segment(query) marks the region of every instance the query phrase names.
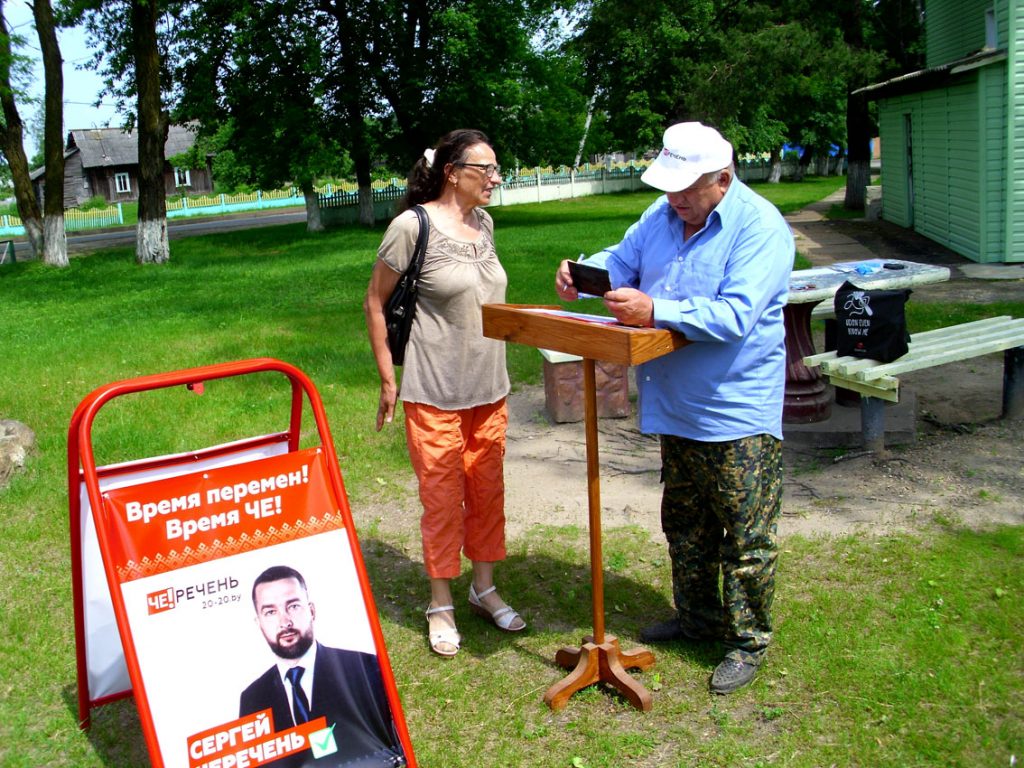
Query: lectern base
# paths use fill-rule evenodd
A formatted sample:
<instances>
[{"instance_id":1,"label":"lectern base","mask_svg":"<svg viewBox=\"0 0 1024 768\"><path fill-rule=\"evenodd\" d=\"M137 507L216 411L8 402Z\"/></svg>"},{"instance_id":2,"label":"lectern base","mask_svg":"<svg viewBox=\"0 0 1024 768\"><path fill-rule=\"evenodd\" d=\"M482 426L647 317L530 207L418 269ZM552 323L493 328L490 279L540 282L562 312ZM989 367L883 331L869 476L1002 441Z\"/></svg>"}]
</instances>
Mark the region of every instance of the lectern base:
<instances>
[{"instance_id":1,"label":"lectern base","mask_svg":"<svg viewBox=\"0 0 1024 768\"><path fill-rule=\"evenodd\" d=\"M569 675L548 689L543 699L552 710L559 710L565 707L573 693L598 682L608 683L621 692L635 708L648 713L652 706L652 695L625 671L632 668L647 670L655 664L655 658L652 652L639 648L622 652L616 637L607 634L604 643L595 644L592 636L585 637L581 648L562 648L556 653L555 662L565 668L574 668Z\"/></svg>"}]
</instances>

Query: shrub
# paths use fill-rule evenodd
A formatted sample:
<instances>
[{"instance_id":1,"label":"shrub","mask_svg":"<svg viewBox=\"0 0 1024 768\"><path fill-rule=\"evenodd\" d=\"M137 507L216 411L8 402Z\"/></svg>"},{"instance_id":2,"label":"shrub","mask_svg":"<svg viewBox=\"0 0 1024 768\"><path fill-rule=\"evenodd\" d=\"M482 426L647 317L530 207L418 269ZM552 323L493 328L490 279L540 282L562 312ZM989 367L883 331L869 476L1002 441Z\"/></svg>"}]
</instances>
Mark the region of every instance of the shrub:
<instances>
[{"instance_id":1,"label":"shrub","mask_svg":"<svg viewBox=\"0 0 1024 768\"><path fill-rule=\"evenodd\" d=\"M100 195L96 195L80 205L78 210L85 211L108 208L110 205L106 199Z\"/></svg>"}]
</instances>

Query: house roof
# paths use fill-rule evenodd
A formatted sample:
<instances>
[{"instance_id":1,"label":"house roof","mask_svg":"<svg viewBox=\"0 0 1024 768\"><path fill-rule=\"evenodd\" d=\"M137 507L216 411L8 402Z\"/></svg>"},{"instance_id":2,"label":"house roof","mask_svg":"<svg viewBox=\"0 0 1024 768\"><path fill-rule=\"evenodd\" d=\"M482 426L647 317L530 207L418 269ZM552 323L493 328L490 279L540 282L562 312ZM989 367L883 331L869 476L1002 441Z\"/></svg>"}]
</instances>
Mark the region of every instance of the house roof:
<instances>
[{"instance_id":1,"label":"house roof","mask_svg":"<svg viewBox=\"0 0 1024 768\"><path fill-rule=\"evenodd\" d=\"M1002 61L1007 58L1007 51L999 49L984 49L971 55L945 64L901 75L883 82L872 84L856 90L852 93L858 94L863 93L873 100L919 92L940 86L952 77L965 72Z\"/></svg>"},{"instance_id":2,"label":"house roof","mask_svg":"<svg viewBox=\"0 0 1024 768\"><path fill-rule=\"evenodd\" d=\"M80 151L84 168L138 165L138 142L134 131L125 131L120 128L92 128L90 129L72 129L68 135L66 156L74 147ZM186 126L180 125L170 125L164 149L164 157L173 157L190 149L195 141L195 133Z\"/></svg>"},{"instance_id":3,"label":"house roof","mask_svg":"<svg viewBox=\"0 0 1024 768\"><path fill-rule=\"evenodd\" d=\"M30 181L35 181L44 175L45 171L45 164L31 171L30 176ZM65 162L73 155L80 150L76 147L68 149L63 152Z\"/></svg>"}]
</instances>

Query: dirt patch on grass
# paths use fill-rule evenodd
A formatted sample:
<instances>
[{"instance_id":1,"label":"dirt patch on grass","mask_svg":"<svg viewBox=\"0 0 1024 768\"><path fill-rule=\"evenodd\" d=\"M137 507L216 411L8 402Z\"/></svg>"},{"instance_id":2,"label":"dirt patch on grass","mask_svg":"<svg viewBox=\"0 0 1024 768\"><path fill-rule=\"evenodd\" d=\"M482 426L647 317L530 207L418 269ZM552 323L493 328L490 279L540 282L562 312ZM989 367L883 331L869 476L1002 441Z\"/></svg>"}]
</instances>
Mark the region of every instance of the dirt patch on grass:
<instances>
[{"instance_id":1,"label":"dirt patch on grass","mask_svg":"<svg viewBox=\"0 0 1024 768\"><path fill-rule=\"evenodd\" d=\"M1001 420L1002 357L996 355L907 375L905 386L913 388L917 406L917 439L911 444L891 446L884 457L865 454L857 448L816 448L784 441L784 491L780 535L839 536L850 534L884 535L892 532L919 531L938 524L982 528L1000 524L1024 524L1024 420ZM537 525L575 525L585 530L590 526L584 424L554 424L545 413L542 386L522 387L510 397L510 420L505 468L507 531L512 540ZM657 437L640 434L634 417L600 420L599 433L601 517L603 527L639 526L660 542L660 455ZM403 500L380 506L379 500L354 511L363 531L370 517L381 531L399 535L411 557L418 557L420 509L411 470Z\"/></svg>"},{"instance_id":2,"label":"dirt patch on grass","mask_svg":"<svg viewBox=\"0 0 1024 768\"><path fill-rule=\"evenodd\" d=\"M824 449L784 443L785 483L781 534L837 536L855 532L880 534L918 528L935 522L960 524L973 528L1024 521L1024 421L1000 421L1002 370L999 356L924 371L907 380L917 394L917 440L912 444L892 447L884 458L864 454L857 449ZM506 465L508 531L511 537L535 524L588 525L588 507L585 438L582 424L552 424L545 414L543 388L530 387L513 394ZM600 491L603 526L636 525L660 535L660 457L657 437L640 434L633 418L601 420L599 430L601 468Z\"/></svg>"},{"instance_id":3,"label":"dirt patch on grass","mask_svg":"<svg viewBox=\"0 0 1024 768\"><path fill-rule=\"evenodd\" d=\"M936 523L981 528L997 524L1024 524L1024 420L1002 420L1003 354L998 353L900 376L902 388L915 403L916 441L890 447L884 456L868 455L859 450L859 434L852 434L848 449L812 448L795 439L784 441L785 486L780 534L839 536L852 533L880 534L919 529ZM511 414L506 469L508 526L511 536L535 524L589 524L583 424L553 424L545 413L543 387L525 387L510 397ZM660 457L657 437L639 434L634 418L601 420L599 427L602 525L640 525L660 539ZM874 238L865 244L880 258L907 258L950 266L951 281L915 288L914 301L988 303L1024 300L1024 279L968 279L962 267L971 267L965 259L911 232L875 222L834 222L836 228L854 239Z\"/></svg>"},{"instance_id":4,"label":"dirt patch on grass","mask_svg":"<svg viewBox=\"0 0 1024 768\"><path fill-rule=\"evenodd\" d=\"M884 457L862 454L854 434L849 448L812 448L793 439L784 443L785 483L780 535L839 536L853 533L878 534L921 529L936 524L983 528L997 524L1024 524L1024 420L1001 420L1003 367L1001 352L901 376L902 388L916 400L916 441L890 447ZM511 395L506 472L508 534L512 539L538 524L589 526L585 436L582 423L555 424L545 412L543 386L521 387ZM658 438L640 433L633 417L599 420L600 492L603 527L640 526L660 541L660 460ZM931 252L902 254L949 265L954 276L950 282L920 287L915 300L987 303L1024 298L1024 280L966 280L957 265L965 260L931 244ZM406 498L382 513L375 503L373 514L381 528L409 534L409 547L418 548L419 507L410 471Z\"/></svg>"}]
</instances>

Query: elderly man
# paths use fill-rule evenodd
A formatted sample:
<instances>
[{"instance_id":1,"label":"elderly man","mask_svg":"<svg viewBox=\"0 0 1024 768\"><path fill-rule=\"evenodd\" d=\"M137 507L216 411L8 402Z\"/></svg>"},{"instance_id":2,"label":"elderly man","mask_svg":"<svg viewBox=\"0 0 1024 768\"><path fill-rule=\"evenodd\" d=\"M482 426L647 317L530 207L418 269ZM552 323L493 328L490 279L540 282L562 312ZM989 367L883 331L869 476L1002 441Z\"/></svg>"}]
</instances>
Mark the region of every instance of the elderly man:
<instances>
[{"instance_id":1,"label":"elderly man","mask_svg":"<svg viewBox=\"0 0 1024 768\"><path fill-rule=\"evenodd\" d=\"M641 631L643 642L721 640L726 654L709 683L713 693L729 694L752 682L771 639L777 521L781 506L781 424L785 371L783 312L794 254L793 234L776 208L735 178L732 147L715 129L692 121L667 128L661 153L641 178L644 182L664 192L627 231L622 241L587 259L587 263L608 268L613 289L603 297L608 310L623 324L672 329L693 343L642 365L637 372L640 431L661 435L663 493L661 515L671 559L676 616ZM564 301L578 298L565 261L556 273L556 291Z\"/></svg>"}]
</instances>

